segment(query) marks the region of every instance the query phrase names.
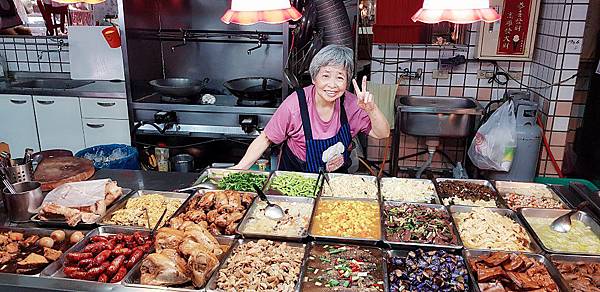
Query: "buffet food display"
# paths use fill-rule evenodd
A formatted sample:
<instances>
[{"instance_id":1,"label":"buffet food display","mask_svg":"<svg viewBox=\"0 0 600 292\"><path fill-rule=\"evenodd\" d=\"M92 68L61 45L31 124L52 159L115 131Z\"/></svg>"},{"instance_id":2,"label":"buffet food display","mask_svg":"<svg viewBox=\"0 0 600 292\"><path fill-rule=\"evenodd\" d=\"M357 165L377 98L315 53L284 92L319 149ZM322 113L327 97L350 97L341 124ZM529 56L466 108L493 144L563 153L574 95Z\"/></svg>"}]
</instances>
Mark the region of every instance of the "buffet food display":
<instances>
[{"instance_id":1,"label":"buffet food display","mask_svg":"<svg viewBox=\"0 0 600 292\"><path fill-rule=\"evenodd\" d=\"M443 206L435 205L412 204L408 203L400 204L395 204L387 202L384 205L384 221L385 239L389 242L400 242L430 244L436 245L455 246L458 244L458 237L454 230L452 219L447 211Z\"/></svg>"},{"instance_id":2,"label":"buffet food display","mask_svg":"<svg viewBox=\"0 0 600 292\"><path fill-rule=\"evenodd\" d=\"M380 213L380 209L377 201L365 200L320 199L317 204L310 233L314 236L324 239L328 238L342 238L365 239L377 241L381 238Z\"/></svg>"},{"instance_id":3,"label":"buffet food display","mask_svg":"<svg viewBox=\"0 0 600 292\"><path fill-rule=\"evenodd\" d=\"M503 291L561 291L558 286L554 278L550 273L545 263L549 264L544 257L539 255L499 252L479 253L471 253L467 252L467 259L479 288L482 292Z\"/></svg>"},{"instance_id":4,"label":"buffet food display","mask_svg":"<svg viewBox=\"0 0 600 292\"><path fill-rule=\"evenodd\" d=\"M525 228L509 216L503 215L486 208L476 208L460 209L453 206L451 210L459 232L462 241L465 248L478 249L487 249L517 251L532 251L531 246L531 240Z\"/></svg>"},{"instance_id":5,"label":"buffet food display","mask_svg":"<svg viewBox=\"0 0 600 292\"><path fill-rule=\"evenodd\" d=\"M296 287L299 283L301 268L306 249L304 245L291 243L270 241L261 239L256 241L245 241L241 240L233 249L232 253L225 261L223 265L216 274L212 278L208 288L217 291L295 291Z\"/></svg>"},{"instance_id":6,"label":"buffet food display","mask_svg":"<svg viewBox=\"0 0 600 292\"><path fill-rule=\"evenodd\" d=\"M330 178L329 183L324 183L323 185L322 196L327 197L350 198L357 198L378 199L378 189L377 182L375 177L346 175L342 174L329 174Z\"/></svg>"},{"instance_id":7,"label":"buffet food display","mask_svg":"<svg viewBox=\"0 0 600 292\"><path fill-rule=\"evenodd\" d=\"M102 219L101 224L106 225L133 226L132 227L154 228L166 208L165 218L171 217L179 208L187 198L188 194L160 192L145 191L138 192L125 201L108 211L105 217ZM163 220L162 225L167 220Z\"/></svg>"},{"instance_id":8,"label":"buffet food display","mask_svg":"<svg viewBox=\"0 0 600 292\"><path fill-rule=\"evenodd\" d=\"M399 201L423 203L438 203L439 201L434 185L430 180L418 179L392 178L381 178L381 194L383 199L387 201Z\"/></svg>"},{"instance_id":9,"label":"buffet food display","mask_svg":"<svg viewBox=\"0 0 600 292\"><path fill-rule=\"evenodd\" d=\"M181 211L174 217L168 223L175 228L178 228L187 221L204 225L212 235L233 235L239 223L254 199L254 195L250 193L234 191L229 190L227 191L201 191L197 193L182 207Z\"/></svg>"},{"instance_id":10,"label":"buffet food display","mask_svg":"<svg viewBox=\"0 0 600 292\"><path fill-rule=\"evenodd\" d=\"M310 249L308 259L306 265L306 272L302 281L302 291L325 291L340 290L371 291L373 292L384 291L384 275L383 260L384 255L381 249L364 247L353 245L323 244L314 244Z\"/></svg>"},{"instance_id":11,"label":"buffet food display","mask_svg":"<svg viewBox=\"0 0 600 292\"><path fill-rule=\"evenodd\" d=\"M438 182L439 187L438 192L442 200L445 205L461 205L485 207L502 207L498 202L498 196L489 182L485 181L469 181L457 180L439 179Z\"/></svg>"},{"instance_id":12,"label":"buffet food display","mask_svg":"<svg viewBox=\"0 0 600 292\"><path fill-rule=\"evenodd\" d=\"M439 179L435 181L336 174L330 174L330 187L324 180L317 182L318 175L279 171L272 174L261 172L208 169L208 179L222 190L202 190L191 194L150 191L127 192L111 181L104 182L97 202L83 209L63 202L67 216L50 216L48 210L41 210L42 217L62 220L63 226L74 225L82 231L0 227L0 276L20 277L15 282L53 278L71 289L110 289L117 292L121 286L147 291L151 289L186 291L458 291L600 291L600 256L600 230L599 221L584 211L572 215L572 231L558 234L549 228L550 223L574 204L559 189L555 192L545 185L507 182L490 182L478 180ZM267 191L269 201L282 207L285 215L279 221L265 217L266 204L253 191L255 185ZM105 216L90 221L85 213ZM108 197L112 206L102 211ZM165 209L165 217L158 222Z\"/></svg>"},{"instance_id":13,"label":"buffet food display","mask_svg":"<svg viewBox=\"0 0 600 292\"><path fill-rule=\"evenodd\" d=\"M405 251L399 250L390 252L388 263L389 282L390 292L413 291L425 291L429 292L440 291L470 291L471 283L466 266L463 260L462 256L451 254L443 250L431 251L426 252L421 249L414 251Z\"/></svg>"}]
</instances>

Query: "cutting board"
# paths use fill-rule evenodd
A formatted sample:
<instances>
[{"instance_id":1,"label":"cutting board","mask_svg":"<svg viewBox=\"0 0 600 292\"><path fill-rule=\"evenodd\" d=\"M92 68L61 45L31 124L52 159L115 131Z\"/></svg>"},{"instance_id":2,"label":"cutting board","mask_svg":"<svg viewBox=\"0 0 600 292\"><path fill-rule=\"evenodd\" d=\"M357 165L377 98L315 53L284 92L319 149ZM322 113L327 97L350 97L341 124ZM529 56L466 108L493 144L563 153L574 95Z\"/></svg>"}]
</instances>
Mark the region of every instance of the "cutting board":
<instances>
[{"instance_id":1,"label":"cutting board","mask_svg":"<svg viewBox=\"0 0 600 292\"><path fill-rule=\"evenodd\" d=\"M70 26L68 34L70 69L72 79L94 80L124 80L124 75L123 58L121 48L110 48L101 32L108 26Z\"/></svg>"},{"instance_id":2,"label":"cutting board","mask_svg":"<svg viewBox=\"0 0 600 292\"><path fill-rule=\"evenodd\" d=\"M54 157L42 160L38 165L34 173L34 180L40 182L42 185L42 191L49 191L63 184L70 182L76 182L86 180L92 177L95 173L95 169L91 160L75 157Z\"/></svg>"}]
</instances>

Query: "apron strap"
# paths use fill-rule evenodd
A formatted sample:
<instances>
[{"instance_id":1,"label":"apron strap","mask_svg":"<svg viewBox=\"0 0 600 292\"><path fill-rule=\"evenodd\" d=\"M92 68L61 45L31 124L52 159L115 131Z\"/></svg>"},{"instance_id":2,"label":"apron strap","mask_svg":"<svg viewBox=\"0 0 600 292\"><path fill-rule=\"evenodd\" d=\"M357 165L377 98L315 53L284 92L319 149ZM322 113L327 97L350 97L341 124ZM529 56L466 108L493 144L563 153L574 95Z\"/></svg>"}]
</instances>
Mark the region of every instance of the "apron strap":
<instances>
[{"instance_id":1,"label":"apron strap","mask_svg":"<svg viewBox=\"0 0 600 292\"><path fill-rule=\"evenodd\" d=\"M298 98L300 111L302 122L305 138L305 140L311 140L313 139L312 134L312 129L309 115L307 102L304 90L305 89L301 88L296 90L296 91Z\"/></svg>"}]
</instances>

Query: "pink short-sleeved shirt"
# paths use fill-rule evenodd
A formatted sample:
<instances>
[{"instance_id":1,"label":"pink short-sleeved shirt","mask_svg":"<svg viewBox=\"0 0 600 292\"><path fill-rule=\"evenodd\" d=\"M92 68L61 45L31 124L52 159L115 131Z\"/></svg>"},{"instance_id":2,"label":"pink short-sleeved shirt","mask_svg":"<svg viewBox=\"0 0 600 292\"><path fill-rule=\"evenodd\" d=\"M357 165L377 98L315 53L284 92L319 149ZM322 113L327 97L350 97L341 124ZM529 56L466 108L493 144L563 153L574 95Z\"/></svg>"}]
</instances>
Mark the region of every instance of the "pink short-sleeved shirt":
<instances>
[{"instance_id":1,"label":"pink short-sleeved shirt","mask_svg":"<svg viewBox=\"0 0 600 292\"><path fill-rule=\"evenodd\" d=\"M280 144L286 142L293 154L298 158L305 161L306 155L306 148L305 139L297 94L298 93L294 92L284 100L274 114L265 128L264 132L270 141L276 144ZM311 122L313 139L327 139L335 136L341 127L340 116L340 99L337 99L333 114L330 120L326 122L321 119L317 112L315 104L315 89L314 84L304 88L307 101L309 116ZM350 127L352 137L354 137L360 132L368 134L371 130L371 122L367 113L358 107L356 95L346 91L345 96L344 105Z\"/></svg>"}]
</instances>

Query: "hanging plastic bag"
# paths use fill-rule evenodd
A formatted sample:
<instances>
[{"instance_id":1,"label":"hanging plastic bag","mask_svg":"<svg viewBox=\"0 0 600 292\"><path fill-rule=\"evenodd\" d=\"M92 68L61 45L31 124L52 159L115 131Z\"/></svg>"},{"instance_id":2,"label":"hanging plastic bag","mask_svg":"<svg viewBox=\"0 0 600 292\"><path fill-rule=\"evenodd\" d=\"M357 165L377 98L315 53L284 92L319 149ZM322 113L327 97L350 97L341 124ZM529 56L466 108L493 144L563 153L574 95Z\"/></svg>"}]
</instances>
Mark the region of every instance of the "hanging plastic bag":
<instances>
[{"instance_id":1,"label":"hanging plastic bag","mask_svg":"<svg viewBox=\"0 0 600 292\"><path fill-rule=\"evenodd\" d=\"M472 143L468 151L468 154L474 165L480 169L491 170L509 172L513 159L516 146L516 119L514 111L514 106L512 101L508 101L498 108L478 130Z\"/></svg>"}]
</instances>

